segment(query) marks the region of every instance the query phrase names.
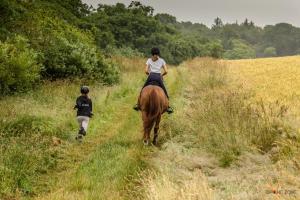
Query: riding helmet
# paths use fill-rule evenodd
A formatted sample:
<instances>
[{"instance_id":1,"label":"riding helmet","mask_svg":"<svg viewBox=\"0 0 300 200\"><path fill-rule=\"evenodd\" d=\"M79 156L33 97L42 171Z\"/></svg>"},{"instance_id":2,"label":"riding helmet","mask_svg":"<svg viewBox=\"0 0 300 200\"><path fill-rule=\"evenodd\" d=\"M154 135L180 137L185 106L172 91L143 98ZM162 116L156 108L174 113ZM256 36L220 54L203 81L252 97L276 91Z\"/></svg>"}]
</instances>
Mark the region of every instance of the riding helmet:
<instances>
[{"instance_id":1,"label":"riding helmet","mask_svg":"<svg viewBox=\"0 0 300 200\"><path fill-rule=\"evenodd\" d=\"M154 55L160 55L160 51L159 48L154 47L154 48L151 49L151 54Z\"/></svg>"},{"instance_id":2,"label":"riding helmet","mask_svg":"<svg viewBox=\"0 0 300 200\"><path fill-rule=\"evenodd\" d=\"M81 93L84 94L88 94L89 92L89 87L87 86L82 86L80 90Z\"/></svg>"}]
</instances>

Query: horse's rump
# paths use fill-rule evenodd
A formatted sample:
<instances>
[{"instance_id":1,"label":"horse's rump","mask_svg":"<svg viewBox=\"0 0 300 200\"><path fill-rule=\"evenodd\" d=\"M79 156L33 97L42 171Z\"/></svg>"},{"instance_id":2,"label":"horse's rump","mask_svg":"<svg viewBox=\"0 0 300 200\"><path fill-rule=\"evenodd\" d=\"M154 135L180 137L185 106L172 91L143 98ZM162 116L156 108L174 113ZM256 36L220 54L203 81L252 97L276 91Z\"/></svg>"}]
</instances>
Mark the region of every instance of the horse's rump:
<instances>
[{"instance_id":1,"label":"horse's rump","mask_svg":"<svg viewBox=\"0 0 300 200\"><path fill-rule=\"evenodd\" d=\"M149 119L153 119L164 112L168 105L168 101L163 91L159 86L149 85L144 88L141 94L140 105L141 103L141 108L142 112L144 111Z\"/></svg>"}]
</instances>

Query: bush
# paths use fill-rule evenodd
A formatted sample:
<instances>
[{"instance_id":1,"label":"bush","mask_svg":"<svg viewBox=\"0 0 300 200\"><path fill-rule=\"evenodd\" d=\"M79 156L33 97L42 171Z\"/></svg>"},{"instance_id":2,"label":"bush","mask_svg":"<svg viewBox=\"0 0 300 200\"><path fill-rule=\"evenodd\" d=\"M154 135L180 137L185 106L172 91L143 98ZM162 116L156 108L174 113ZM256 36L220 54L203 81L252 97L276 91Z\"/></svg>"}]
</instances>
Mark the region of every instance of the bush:
<instances>
[{"instance_id":1,"label":"bush","mask_svg":"<svg viewBox=\"0 0 300 200\"><path fill-rule=\"evenodd\" d=\"M229 59L247 59L254 58L256 57L256 53L254 49L249 45L245 42L241 40L237 40L235 39L230 42L231 49L226 51L224 55L224 58Z\"/></svg>"},{"instance_id":2,"label":"bush","mask_svg":"<svg viewBox=\"0 0 300 200\"><path fill-rule=\"evenodd\" d=\"M41 13L29 13L26 17L26 19L33 18L34 23L28 20L20 25L22 30L28 37L33 47L43 53L43 64L45 68L42 74L44 77L57 78L63 78L73 76L81 76L93 71L93 69L97 64L97 51L90 33L81 31L77 28L59 19L48 17L46 12L44 17Z\"/></svg>"},{"instance_id":3,"label":"bush","mask_svg":"<svg viewBox=\"0 0 300 200\"><path fill-rule=\"evenodd\" d=\"M9 37L10 33L8 30L2 27L0 27L0 42L1 40L4 41Z\"/></svg>"},{"instance_id":4,"label":"bush","mask_svg":"<svg viewBox=\"0 0 300 200\"><path fill-rule=\"evenodd\" d=\"M90 75L96 80L101 80L104 84L111 85L118 83L119 83L120 79L120 70L116 63L112 62L111 60L105 59L101 58L103 59L98 59L97 67L95 68L94 73L94 74Z\"/></svg>"},{"instance_id":5,"label":"bush","mask_svg":"<svg viewBox=\"0 0 300 200\"><path fill-rule=\"evenodd\" d=\"M97 49L94 39L91 33L83 31L63 21L36 13L28 14L27 18L33 17L35 22L34 24L29 21L22 25L23 32L26 32L30 40L34 47L43 53L43 62L45 69L42 74L45 78L57 79L58 78L69 78L78 77L88 79L95 79L107 84L112 84L118 82L119 77L118 69L112 63L105 59Z\"/></svg>"},{"instance_id":6,"label":"bush","mask_svg":"<svg viewBox=\"0 0 300 200\"><path fill-rule=\"evenodd\" d=\"M41 67L38 63L37 59L38 55L34 50L30 48L27 39L21 36L15 36L14 38L6 42L0 42L0 80L1 78L0 87L0 91L5 94L8 93L27 90L31 88L35 85L36 81L39 80L40 76Z\"/></svg>"},{"instance_id":7,"label":"bush","mask_svg":"<svg viewBox=\"0 0 300 200\"><path fill-rule=\"evenodd\" d=\"M214 58L221 58L223 55L224 50L222 45L219 41L217 42L213 42L209 43L207 47L209 50L209 56L213 57Z\"/></svg>"},{"instance_id":8,"label":"bush","mask_svg":"<svg viewBox=\"0 0 300 200\"><path fill-rule=\"evenodd\" d=\"M194 51L192 50L195 48L199 48L195 46L192 41L187 41L179 37L174 37L173 39L169 41L166 48L163 47L163 53L169 53L169 56L165 58L168 60L170 64L173 64L177 65L184 61L184 60L192 58L196 56Z\"/></svg>"},{"instance_id":9,"label":"bush","mask_svg":"<svg viewBox=\"0 0 300 200\"><path fill-rule=\"evenodd\" d=\"M45 57L44 59L45 70L43 74L44 76L54 78L63 78L73 76L80 76L91 73L96 66L98 61L97 58L97 54L96 49L87 45L80 41L72 42L66 38L59 35L52 38L52 40L48 46L44 53Z\"/></svg>"},{"instance_id":10,"label":"bush","mask_svg":"<svg viewBox=\"0 0 300 200\"><path fill-rule=\"evenodd\" d=\"M269 47L265 48L263 55L264 53L264 57L275 57L277 55L276 50L276 48L272 47Z\"/></svg>"}]
</instances>

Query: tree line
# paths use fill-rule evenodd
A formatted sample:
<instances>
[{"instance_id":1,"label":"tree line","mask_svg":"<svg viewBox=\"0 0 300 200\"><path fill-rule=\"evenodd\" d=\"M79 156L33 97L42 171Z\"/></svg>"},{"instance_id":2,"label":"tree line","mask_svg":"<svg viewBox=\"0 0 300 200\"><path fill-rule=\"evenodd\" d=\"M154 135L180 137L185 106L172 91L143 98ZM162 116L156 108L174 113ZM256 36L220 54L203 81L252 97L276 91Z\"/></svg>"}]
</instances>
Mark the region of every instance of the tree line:
<instances>
[{"instance_id":1,"label":"tree line","mask_svg":"<svg viewBox=\"0 0 300 200\"><path fill-rule=\"evenodd\" d=\"M300 29L287 23L259 27L247 19L241 23L236 22L224 24L220 18L216 18L211 28L201 23L179 22L175 17L168 14L154 14L154 9L137 1L133 1L127 6L121 3L113 5L106 5L100 4L95 8L90 7L79 0L1 0L0 5L0 92L5 93L10 93L27 90L35 86L40 80L79 77L83 79L100 81L106 84L113 84L118 82L120 73L117 66L109 59L112 55L135 56L148 56L152 46L160 47L163 56L168 63L176 65L187 59L199 56L209 56L217 58L235 59L295 55L300 53Z\"/></svg>"}]
</instances>

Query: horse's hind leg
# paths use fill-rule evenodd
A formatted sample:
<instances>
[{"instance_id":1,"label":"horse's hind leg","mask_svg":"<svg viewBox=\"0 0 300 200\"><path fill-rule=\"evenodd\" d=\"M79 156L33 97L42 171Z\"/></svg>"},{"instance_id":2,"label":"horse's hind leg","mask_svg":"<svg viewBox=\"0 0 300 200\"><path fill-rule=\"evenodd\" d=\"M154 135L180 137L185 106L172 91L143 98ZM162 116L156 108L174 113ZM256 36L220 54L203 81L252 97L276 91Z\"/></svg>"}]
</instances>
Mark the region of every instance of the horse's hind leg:
<instances>
[{"instance_id":1,"label":"horse's hind leg","mask_svg":"<svg viewBox=\"0 0 300 200\"><path fill-rule=\"evenodd\" d=\"M144 145L148 145L149 144L150 136L151 129L147 127L148 128L144 128L144 138L143 139Z\"/></svg>"},{"instance_id":2,"label":"horse's hind leg","mask_svg":"<svg viewBox=\"0 0 300 200\"><path fill-rule=\"evenodd\" d=\"M159 115L156 120L155 126L154 129L154 133L153 144L156 145L157 145L157 140L159 128L160 121L161 119L161 115Z\"/></svg>"},{"instance_id":3,"label":"horse's hind leg","mask_svg":"<svg viewBox=\"0 0 300 200\"><path fill-rule=\"evenodd\" d=\"M148 145L149 143L150 137L150 133L153 125L153 121L151 121L148 119L147 118L145 113L142 113L143 121L144 132L143 139L144 145Z\"/></svg>"}]
</instances>

